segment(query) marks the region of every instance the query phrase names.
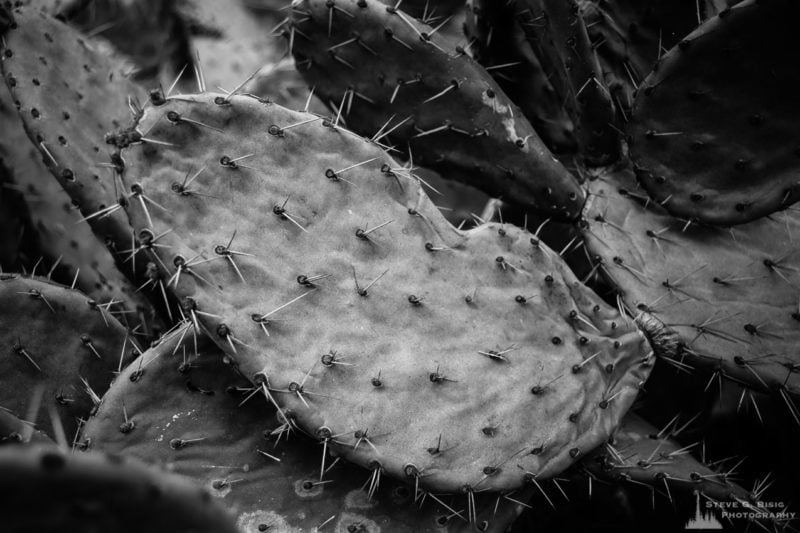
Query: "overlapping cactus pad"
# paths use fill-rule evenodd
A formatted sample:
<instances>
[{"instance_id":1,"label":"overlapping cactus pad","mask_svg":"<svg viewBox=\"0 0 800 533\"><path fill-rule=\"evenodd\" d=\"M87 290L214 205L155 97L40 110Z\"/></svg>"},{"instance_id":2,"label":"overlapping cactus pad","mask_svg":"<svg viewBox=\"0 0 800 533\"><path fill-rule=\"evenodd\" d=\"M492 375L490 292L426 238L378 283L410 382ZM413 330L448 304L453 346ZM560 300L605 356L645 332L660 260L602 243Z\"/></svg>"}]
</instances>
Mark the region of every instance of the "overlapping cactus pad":
<instances>
[{"instance_id":1,"label":"overlapping cactus pad","mask_svg":"<svg viewBox=\"0 0 800 533\"><path fill-rule=\"evenodd\" d=\"M632 156L639 178L652 197L675 216L721 225L738 224L759 218L787 207L799 199L800 139L795 120L800 112L800 105L795 88L800 80L800 70L796 69L799 40L793 22L800 13L800 4L792 0L759 1L749 0L721 12L687 36L663 58L657 68L643 83L636 100L630 131Z\"/></svg>"},{"instance_id":2,"label":"overlapping cactus pad","mask_svg":"<svg viewBox=\"0 0 800 533\"><path fill-rule=\"evenodd\" d=\"M147 107L137 129L160 144L142 143L124 149L126 186L161 207L146 212L131 202L131 217L139 237L164 264L164 281L181 299L183 313L208 331L256 383L260 382L300 425L358 463L402 477L420 476L422 485L447 489L499 489L520 486L527 475L554 475L607 434L635 396L649 366L649 349L636 329L579 283L558 256L525 231L493 224L464 234L447 224L413 175L373 145L321 119L246 97L207 94L170 98L164 105Z\"/></svg>"},{"instance_id":3,"label":"overlapping cactus pad","mask_svg":"<svg viewBox=\"0 0 800 533\"><path fill-rule=\"evenodd\" d=\"M564 105L576 127L576 135L584 155L598 163L613 161L619 156L619 129L614 126L614 111L610 94L603 82L599 64L582 19L580 10L575 0L514 0L511 5L532 48L542 63L543 69L559 95L564 101Z\"/></svg>"},{"instance_id":4,"label":"overlapping cactus pad","mask_svg":"<svg viewBox=\"0 0 800 533\"><path fill-rule=\"evenodd\" d=\"M393 8L374 0L338 0L334 2L303 0L292 3L292 15L286 34L300 71L319 95L336 106L349 127L363 135L398 144L398 149L409 151L415 162L464 179L493 195L529 205L563 218L575 218L585 197L576 180L551 154L528 121L488 74L461 49L456 51L430 27Z\"/></svg>"},{"instance_id":5,"label":"overlapping cactus pad","mask_svg":"<svg viewBox=\"0 0 800 533\"><path fill-rule=\"evenodd\" d=\"M661 431L633 413L628 413L607 444L585 463L592 472L604 479L618 479L648 484L659 490L663 490L671 501L674 494L690 492L682 489L688 487L703 494L707 498L719 501L738 501L748 503L752 500L753 509L757 497L732 481L726 473L713 470L693 457L692 452L697 445L683 446L673 438L670 429L679 432L680 426L673 424Z\"/></svg>"},{"instance_id":6,"label":"overlapping cactus pad","mask_svg":"<svg viewBox=\"0 0 800 533\"><path fill-rule=\"evenodd\" d=\"M87 417L113 378L113 373L129 362L135 346L126 331L108 311L77 291L41 280L3 274L0 280L0 342L3 352L0 363L0 406L24 414L38 384L44 387L46 405L55 406L70 437L75 433L79 418ZM43 415L40 421L45 428L51 426Z\"/></svg>"},{"instance_id":7,"label":"overlapping cactus pad","mask_svg":"<svg viewBox=\"0 0 800 533\"><path fill-rule=\"evenodd\" d=\"M791 517L800 415L800 279L798 193L800 158L797 40L791 26L800 14L797 0L655 0L188 0L166 1L0 2L0 122L0 344L0 502L2 531L274 531L397 532L570 530L679 525L702 499L725 500L734 524L782 529ZM156 463L152 469L104 451ZM601 522L593 519L606 502L613 506Z\"/></svg>"},{"instance_id":8,"label":"overlapping cactus pad","mask_svg":"<svg viewBox=\"0 0 800 533\"><path fill-rule=\"evenodd\" d=\"M486 68L487 72L494 73L496 81L523 112L547 146L556 153L572 153L578 148L575 136L575 127L570 116L564 108L563 98L554 88L539 59L526 39L520 18L514 15L518 9L515 4L485 0L469 0L468 5L468 14L465 24L466 37L473 43L470 49L472 56Z\"/></svg>"},{"instance_id":9,"label":"overlapping cactus pad","mask_svg":"<svg viewBox=\"0 0 800 533\"><path fill-rule=\"evenodd\" d=\"M508 494L475 495L470 505L465 494L436 496L394 480L378 476L329 455L326 447L295 433L249 381L228 364L229 358L208 340L195 336L191 324L184 324L127 367L106 395L97 415L85 424L82 446L168 465L172 472L192 477L234 511L242 531L255 533L265 526L277 531L347 530L355 524L363 533L375 533L385 527L396 533L439 532L446 524L449 532L468 531L475 524L483 531L505 532L529 496L524 490Z\"/></svg>"},{"instance_id":10,"label":"overlapping cactus pad","mask_svg":"<svg viewBox=\"0 0 800 533\"><path fill-rule=\"evenodd\" d=\"M237 531L230 516L201 488L196 487L188 480L147 467L137 460L102 454L70 455L52 446L0 446L0 496L3 502L3 525L9 531L102 531L129 532L146 530L160 533L185 532L233 533Z\"/></svg>"},{"instance_id":11,"label":"overlapping cactus pad","mask_svg":"<svg viewBox=\"0 0 800 533\"><path fill-rule=\"evenodd\" d=\"M800 391L797 348L800 331L797 236L800 231L796 212L791 210L727 230L706 227L674 219L639 190L630 170L624 170L589 183L593 194L586 211L586 241L603 274L614 282L628 306L635 312L644 312L643 327L657 338L655 343L662 354L675 360L686 369L705 367L713 371L714 381L730 378L760 390L781 395L796 422L800 423L796 404Z\"/></svg>"},{"instance_id":12,"label":"overlapping cactus pad","mask_svg":"<svg viewBox=\"0 0 800 533\"><path fill-rule=\"evenodd\" d=\"M116 302L109 307L116 312L124 309L127 313L115 315L126 325L145 323L138 315L147 315L148 304L124 274L116 269L113 257L100 239L94 235L87 222L81 222L81 215L72 203L71 198L51 176L37 147L29 141L9 92L2 89L0 93L0 160L7 169L7 174L0 178L0 187L18 193L22 200L18 206L26 211L30 225L34 228L43 259L35 271L41 274L49 272L52 278L71 284L101 304ZM20 270L17 264L0 264L5 271Z\"/></svg>"},{"instance_id":13,"label":"overlapping cactus pad","mask_svg":"<svg viewBox=\"0 0 800 533\"><path fill-rule=\"evenodd\" d=\"M670 49L693 30L706 18L717 14L711 2L697 2L693 0L652 0L645 2L634 0L580 0L579 5L588 33L602 68L602 77L619 109L628 117L632 106L636 91L647 75L654 69L666 50Z\"/></svg>"},{"instance_id":14,"label":"overlapping cactus pad","mask_svg":"<svg viewBox=\"0 0 800 533\"><path fill-rule=\"evenodd\" d=\"M95 47L73 29L32 8L23 8L12 11L14 24L4 37L5 45L2 67L4 79L18 108L29 137L40 151L45 164L84 214L97 213L92 219L95 231L103 240L110 239L121 241L130 236L123 215L119 208L120 194L113 170L122 162L109 158L113 148L104 143L105 134L131 120L131 115L137 113L137 98L144 92L129 80L120 68L123 63L108 57L108 53Z\"/></svg>"}]
</instances>

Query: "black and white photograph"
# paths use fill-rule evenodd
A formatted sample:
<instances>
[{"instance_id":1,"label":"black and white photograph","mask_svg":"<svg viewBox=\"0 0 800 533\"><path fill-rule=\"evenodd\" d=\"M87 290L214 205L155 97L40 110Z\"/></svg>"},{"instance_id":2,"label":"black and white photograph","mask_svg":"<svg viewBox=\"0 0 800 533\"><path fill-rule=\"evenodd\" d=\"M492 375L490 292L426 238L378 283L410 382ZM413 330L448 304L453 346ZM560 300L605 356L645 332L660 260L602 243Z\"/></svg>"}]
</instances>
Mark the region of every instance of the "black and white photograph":
<instances>
[{"instance_id":1,"label":"black and white photograph","mask_svg":"<svg viewBox=\"0 0 800 533\"><path fill-rule=\"evenodd\" d=\"M544 533L797 532L800 470L800 206L800 61L799 0L0 0L0 531L8 533Z\"/></svg>"}]
</instances>

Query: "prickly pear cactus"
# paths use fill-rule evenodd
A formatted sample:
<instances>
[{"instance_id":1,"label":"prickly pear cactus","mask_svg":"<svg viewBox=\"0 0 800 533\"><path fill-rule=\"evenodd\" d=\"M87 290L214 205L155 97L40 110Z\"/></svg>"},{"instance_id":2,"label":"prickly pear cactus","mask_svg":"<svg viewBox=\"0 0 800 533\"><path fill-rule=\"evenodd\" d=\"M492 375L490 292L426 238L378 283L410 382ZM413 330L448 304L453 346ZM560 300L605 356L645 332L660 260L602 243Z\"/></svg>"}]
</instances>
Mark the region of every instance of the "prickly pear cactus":
<instances>
[{"instance_id":1,"label":"prickly pear cactus","mask_svg":"<svg viewBox=\"0 0 800 533\"><path fill-rule=\"evenodd\" d=\"M608 480L649 484L656 490L664 492L670 501L674 494L687 494L697 491L705 498L715 501L733 501L746 502L755 510L758 497L738 485L723 471L715 471L693 457L699 444L684 446L672 438L669 428L662 432L636 414L629 412L606 445L600 448L595 455L583 462L593 474Z\"/></svg>"},{"instance_id":2,"label":"prickly pear cactus","mask_svg":"<svg viewBox=\"0 0 800 533\"><path fill-rule=\"evenodd\" d=\"M113 157L113 150L104 139L106 133L121 126L140 112L136 104L143 91L128 80L111 58L94 48L73 29L31 8L19 8L7 13L15 21L4 37L2 69L4 80L10 90L30 139L42 154L44 162L84 215L89 219L100 238L112 242L130 242L131 235L120 205L128 201L126 195L129 191L121 191L118 176L125 163ZM123 144L131 139L108 139Z\"/></svg>"},{"instance_id":3,"label":"prickly pear cactus","mask_svg":"<svg viewBox=\"0 0 800 533\"><path fill-rule=\"evenodd\" d=\"M657 67L663 55L705 20L718 12L707 2L698 2L694 0L652 0L645 2L634 0L581 0L579 4L586 28L594 50L600 63L604 81L624 121L628 121L636 91L648 74Z\"/></svg>"},{"instance_id":4,"label":"prickly pear cactus","mask_svg":"<svg viewBox=\"0 0 800 533\"><path fill-rule=\"evenodd\" d=\"M35 257L25 257L26 261L0 260L0 265L7 271L18 271L25 268L34 274L46 274L55 281L74 286L102 305L114 301L110 308L123 323L132 327L142 323L144 333L149 333L148 325L151 320L150 305L131 282L117 269L114 259L105 246L94 234L73 205L69 196L53 178L42 160L42 154L28 139L9 93L4 88L0 93L0 159L5 170L0 177L1 194L9 196L15 192L18 196L14 200L17 210L24 209L27 226L23 229L29 233L22 236L25 242L35 244L27 254L36 253Z\"/></svg>"},{"instance_id":5,"label":"prickly pear cactus","mask_svg":"<svg viewBox=\"0 0 800 533\"><path fill-rule=\"evenodd\" d=\"M779 395L795 422L799 423L800 378L795 347L800 337L800 314L798 310L798 260L794 238L800 230L797 217L791 210L727 230L708 227L675 219L637 187L632 171L626 170L590 182L591 199L585 213L585 240L596 265L596 270L619 287L619 294L633 313L640 313L640 323L650 336L658 353L668 358L684 370L705 369L713 375L709 385L722 386L723 381L732 380L747 384L751 388Z\"/></svg>"},{"instance_id":6,"label":"prickly pear cactus","mask_svg":"<svg viewBox=\"0 0 800 533\"><path fill-rule=\"evenodd\" d=\"M800 114L800 105L794 89L800 80L800 72L796 69L798 41L793 22L800 13L800 4L791 0L764 2L749 0L721 12L687 36L661 59L657 69L644 81L636 99L630 128L631 154L639 179L652 198L677 217L720 225L739 224L761 218L788 207L800 198L797 173L800 168L800 136L792 118Z\"/></svg>"},{"instance_id":7,"label":"prickly pear cactus","mask_svg":"<svg viewBox=\"0 0 800 533\"><path fill-rule=\"evenodd\" d=\"M544 71L561 99L576 128L575 134L583 156L597 164L607 163L616 160L619 154L619 130L614 125L614 109L610 94L604 84L598 62L575 0L513 0L512 4L528 41L541 63Z\"/></svg>"},{"instance_id":8,"label":"prickly pear cactus","mask_svg":"<svg viewBox=\"0 0 800 533\"><path fill-rule=\"evenodd\" d=\"M52 440L43 433L35 428L33 423L25 421L19 418L12 412L0 406L0 446L7 444L35 443L38 444L52 444Z\"/></svg>"},{"instance_id":9,"label":"prickly pear cactus","mask_svg":"<svg viewBox=\"0 0 800 533\"><path fill-rule=\"evenodd\" d=\"M345 121L348 127L385 145L396 143L399 150L407 151L415 164L423 164L446 174L452 179L462 179L490 194L567 219L576 216L584 199L583 193L570 173L555 159L516 105L512 103L490 76L461 49L455 50L437 35L433 28L375 0L339 0L332 2L317 0L298 0L292 4L292 14L284 31L299 69L316 93L336 109L337 123Z\"/></svg>"},{"instance_id":10,"label":"prickly pear cactus","mask_svg":"<svg viewBox=\"0 0 800 533\"><path fill-rule=\"evenodd\" d=\"M237 360L245 374L268 391L305 428L357 463L442 490L505 489L521 486L528 476L551 476L605 437L634 397L649 368L649 351L636 329L578 282L556 254L527 232L497 224L463 233L450 226L433 206L412 174L376 147L325 120L246 97L207 94L172 98L162 105L148 107L136 127L158 142L132 145L122 152L128 166L124 184L165 208L146 211L130 203L131 222L143 242L159 241L150 251L162 267L163 282L181 299L181 313L207 332ZM321 325L335 315L336 324Z\"/></svg>"},{"instance_id":11,"label":"prickly pear cactus","mask_svg":"<svg viewBox=\"0 0 800 533\"><path fill-rule=\"evenodd\" d=\"M436 495L369 472L329 455L329 448L306 438L284 422L260 391L230 365L230 358L206 339L196 337L189 323L173 332L127 367L104 397L102 405L84 427L82 444L90 449L136 457L168 466L172 472L191 477L235 511L241 531L255 533L265 526L279 531L310 531L327 527L334 531L347 531L354 523L367 533L389 528L394 532L438 532L447 524L447 531L468 531L472 522L485 531L504 532L523 507L514 501L527 501L526 493L477 495L469 503L466 495Z\"/></svg>"},{"instance_id":12,"label":"prickly pear cactus","mask_svg":"<svg viewBox=\"0 0 800 533\"><path fill-rule=\"evenodd\" d=\"M144 530L158 532L192 531L197 532L236 533L237 529L230 517L207 492L192 485L188 480L147 467L134 459L98 454L69 454L52 446L1 446L0 451L0 496L3 502L4 527L9 531L105 531L128 532Z\"/></svg>"},{"instance_id":13,"label":"prickly pear cactus","mask_svg":"<svg viewBox=\"0 0 800 533\"><path fill-rule=\"evenodd\" d=\"M413 17L433 26L443 23L449 17L453 17L456 12L465 4L465 0L400 0L382 0L385 5L398 9L402 9L406 13Z\"/></svg>"},{"instance_id":14,"label":"prickly pear cactus","mask_svg":"<svg viewBox=\"0 0 800 533\"><path fill-rule=\"evenodd\" d=\"M74 436L80 420L87 417L97 404L117 371L129 362L135 345L119 322L104 308L77 291L44 281L4 273L0 279L0 344L4 353L0 360L0 405L22 414L36 386L44 386L44 405L55 406L65 432L70 439ZM37 419L42 428L51 428L44 411Z\"/></svg>"},{"instance_id":15,"label":"prickly pear cactus","mask_svg":"<svg viewBox=\"0 0 800 533\"><path fill-rule=\"evenodd\" d=\"M471 42L470 53L494 78L506 94L516 103L550 150L557 154L574 153L577 149L577 140L575 136L575 127L570 116L564 108L563 97L557 93L535 52L526 38L520 17L514 16L516 5L490 0L469 0L469 12L465 25L465 31Z\"/></svg>"},{"instance_id":16,"label":"prickly pear cactus","mask_svg":"<svg viewBox=\"0 0 800 533\"><path fill-rule=\"evenodd\" d=\"M28 447L51 415L54 439L65 449L78 424L99 401L96 414L73 447L140 456L190 475L236 513L244 530L418 531L503 530L524 506L514 531L578 525L605 501L615 507L587 529L620 524L621 513L667 529L691 514L690 491L759 513L758 500L781 502L793 492L793 442L800 428L796 349L797 289L794 144L795 39L788 29L799 8L787 0L677 2L515 0L502 2L445 2L354 0L296 0L284 3L287 20L274 27L275 1L241 0L222 8L205 0L186 0L138 14L141 1L72 3L73 27L40 14L23 2L0 4L3 76L26 135L5 120L0 135L3 206L18 195L33 206L34 190L58 203L58 196L21 172L34 149L117 263L94 268L99 283L118 268L157 305L174 330L131 365L87 370L56 358L74 330L103 320L112 306L93 295L50 298L51 287L6 292L0 336L14 342L1 368L0 441ZM0 256L22 270L61 276L65 266L94 263L82 241L72 257L40 239L60 218L22 206L0 233ZM140 76L159 72L161 87L147 92L127 80L135 72L94 38L128 34L116 46L145 52L169 32L181 49L177 62L167 46L139 56ZM0 457L0 481L24 476L11 529L41 520L26 502L53 481L7 469ZM50 386L55 380L76 392L96 369L103 378L81 412L63 413L71 397ZM636 410L656 422L688 419L679 430L655 430L625 413L644 387ZM471 193L464 203L438 184L457 178L501 199ZM130 475L91 466L89 489L113 491L105 481ZM734 485L731 467L720 467L732 454L750 457L736 472L751 494ZM49 305L64 300L73 324L52 325L65 311ZM59 528L88 529L85 512L79 526L61 513ZM275 74L295 65L307 83ZM98 7L135 17L93 18ZM89 505L100 514L117 504L102 498ZM20 314L15 297L39 308ZM63 13L61 2L32 2ZM101 401L100 394L116 372L120 376ZM597 481L608 499L592 500ZM180 509L192 509L198 500L181 498ZM116 353L133 356L124 337ZM777 520L758 524L778 530L787 524ZM620 157L616 168L591 168ZM319 96L331 110L316 114ZM29 283L5 274L1 283ZM442 194L433 205L425 187ZM30 333L37 351L19 339Z\"/></svg>"},{"instance_id":17,"label":"prickly pear cactus","mask_svg":"<svg viewBox=\"0 0 800 533\"><path fill-rule=\"evenodd\" d=\"M176 4L183 3L160 0L150 0L146 2L139 0L69 0L58 11L58 15L72 25L80 28L92 37L109 41L125 56L135 62L137 68L134 75L137 79L159 80L163 75L172 78L191 56L186 35L188 29L177 13Z\"/></svg>"}]
</instances>

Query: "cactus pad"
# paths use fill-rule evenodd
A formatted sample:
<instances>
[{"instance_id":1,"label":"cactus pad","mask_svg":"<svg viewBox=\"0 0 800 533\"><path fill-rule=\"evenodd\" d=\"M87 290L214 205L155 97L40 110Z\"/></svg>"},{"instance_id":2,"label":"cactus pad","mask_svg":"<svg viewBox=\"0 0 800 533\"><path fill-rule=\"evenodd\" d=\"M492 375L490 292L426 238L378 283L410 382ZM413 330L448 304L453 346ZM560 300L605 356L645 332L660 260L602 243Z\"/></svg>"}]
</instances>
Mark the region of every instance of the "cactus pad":
<instances>
[{"instance_id":1,"label":"cactus pad","mask_svg":"<svg viewBox=\"0 0 800 533\"><path fill-rule=\"evenodd\" d=\"M529 233L496 223L463 233L450 226L426 196L416 178L377 147L319 117L290 111L248 96L205 95L176 97L147 108L137 128L165 144L137 143L122 151L130 167L123 180L165 208L146 213L134 202L128 207L134 229L162 271L162 279L181 301L183 315L202 326L257 384L262 382L304 429L328 441L343 455L371 469L380 468L397 477L420 475L420 484L442 490L518 488L529 475L552 476L603 439L630 404L648 371L650 351L635 329L579 282L558 256Z\"/></svg>"},{"instance_id":2,"label":"cactus pad","mask_svg":"<svg viewBox=\"0 0 800 533\"><path fill-rule=\"evenodd\" d=\"M636 91L649 72L654 69L666 50L670 49L699 25L707 17L717 13L710 5L694 0L651 0L647 2L636 0L581 0L579 4L589 37L602 67L603 78L617 106L627 122Z\"/></svg>"},{"instance_id":3,"label":"cactus pad","mask_svg":"<svg viewBox=\"0 0 800 533\"><path fill-rule=\"evenodd\" d=\"M799 282L800 264L795 240L800 231L798 216L791 210L726 230L687 223L673 218L638 189L631 171L627 170L590 182L591 201L587 202L585 239L599 271L616 285L627 306L635 313L641 311L640 324L650 335L657 353L670 359L682 370L705 369L714 375L708 386L721 386L724 380L731 379L761 391L776 394L799 425L800 378L796 345L800 341Z\"/></svg>"},{"instance_id":4,"label":"cactus pad","mask_svg":"<svg viewBox=\"0 0 800 533\"><path fill-rule=\"evenodd\" d=\"M55 404L68 437L72 439L78 424L78 419L87 417L112 380L114 372L131 359L129 351L135 348L125 330L108 312L80 293L65 287L39 280L3 274L0 283L0 344L3 354L0 360L0 405L17 412L23 412L35 387L40 384L45 386L44 401L49 405ZM46 418L40 417L38 421L42 427L51 427Z\"/></svg>"},{"instance_id":5,"label":"cactus pad","mask_svg":"<svg viewBox=\"0 0 800 533\"><path fill-rule=\"evenodd\" d=\"M583 462L593 474L610 481L629 481L650 485L671 500L673 495L698 491L711 500L748 502L753 497L750 493L727 478L726 474L713 470L692 456L695 446L683 446L669 435L661 432L636 414L629 411L607 445Z\"/></svg>"},{"instance_id":6,"label":"cactus pad","mask_svg":"<svg viewBox=\"0 0 800 533\"><path fill-rule=\"evenodd\" d=\"M663 58L657 69L645 81L637 96L629 129L632 157L640 180L651 196L675 216L720 225L738 224L754 220L787 207L800 199L800 137L794 119L800 112L800 104L795 89L800 81L800 71L796 67L800 43L792 22L800 15L800 4L791 0L764 2L748 0L721 12L685 38Z\"/></svg>"},{"instance_id":7,"label":"cactus pad","mask_svg":"<svg viewBox=\"0 0 800 533\"><path fill-rule=\"evenodd\" d=\"M410 151L415 164L422 164L440 172L449 179L462 179L491 195L564 218L574 218L585 198L576 181L552 155L519 109L508 98L493 79L462 50L453 50L432 28L374 0L338 0L334 2L303 0L292 3L292 16L286 33L299 70L325 101L334 105L349 128L387 144L396 143L398 149Z\"/></svg>"},{"instance_id":8,"label":"cactus pad","mask_svg":"<svg viewBox=\"0 0 800 533\"><path fill-rule=\"evenodd\" d=\"M527 40L519 17L514 16L515 5L491 0L471 0L467 3L470 8L465 27L466 34L474 43L471 50L473 55L493 76L509 97L518 105L547 146L557 154L573 153L578 149L574 131L574 124L564 108L562 97L556 92L541 63Z\"/></svg>"},{"instance_id":9,"label":"cactus pad","mask_svg":"<svg viewBox=\"0 0 800 533\"><path fill-rule=\"evenodd\" d=\"M44 260L37 270L40 275L53 268L50 279L74 286L99 303L118 302L111 307L113 311L128 311L117 315L125 324L148 324L144 319L150 306L142 295L136 293L136 288L118 269L108 249L92 232L88 223L82 221L69 196L54 179L42 161L42 155L28 139L8 91L3 86L0 90L0 158L5 169L5 175L0 178L4 188L19 194L16 207L25 209L25 217L30 223L29 233L24 236L28 243L35 241L35 250ZM29 259L27 267L32 268L35 261L41 259L38 255ZM8 268L14 263L4 263L4 267ZM4 189L0 194L8 194Z\"/></svg>"},{"instance_id":10,"label":"cactus pad","mask_svg":"<svg viewBox=\"0 0 800 533\"><path fill-rule=\"evenodd\" d=\"M191 477L235 510L242 532L257 533L262 523L282 531L311 531L324 526L334 531L347 531L352 524L363 524L362 533L375 533L381 529L399 533L437 533L447 523L449 532L468 531L470 519L478 525L485 524L483 531L504 532L522 508L512 500L527 501L524 493L476 495L474 516L469 515L466 495L433 495L387 478L373 478L373 473L328 456L326 448L284 426L275 409L250 382L231 367L229 358L207 339L196 339L189 325L175 331L128 366L104 397L102 406L83 429L83 444L94 450L136 457L169 466L172 472Z\"/></svg>"},{"instance_id":11,"label":"cactus pad","mask_svg":"<svg viewBox=\"0 0 800 533\"><path fill-rule=\"evenodd\" d=\"M610 94L604 84L600 66L589 38L576 0L513 0L512 4L520 25L556 92L562 100L576 128L575 134L584 157L596 164L608 163L618 158L620 147L619 130L614 125L614 111Z\"/></svg>"},{"instance_id":12,"label":"cactus pad","mask_svg":"<svg viewBox=\"0 0 800 533\"><path fill-rule=\"evenodd\" d=\"M188 532L237 533L229 515L204 491L196 488L187 480L146 467L136 460L98 454L67 454L52 446L0 446L0 498L3 502L3 526L6 531L14 532L37 531L112 531L122 533L146 530L159 533Z\"/></svg>"},{"instance_id":13,"label":"cactus pad","mask_svg":"<svg viewBox=\"0 0 800 533\"><path fill-rule=\"evenodd\" d=\"M110 238L116 242L130 242L130 232L123 214L115 205L127 201L116 177L124 168L124 162L111 158L112 148L105 143L105 134L130 121L131 114L138 114L137 97L142 91L130 82L120 70L121 64L95 48L71 27L31 8L20 7L12 11L15 24L4 36L2 67L3 76L17 105L29 138L40 151L45 163L86 217L94 215L90 220L96 233L103 239ZM112 139L121 143L130 140Z\"/></svg>"}]
</instances>

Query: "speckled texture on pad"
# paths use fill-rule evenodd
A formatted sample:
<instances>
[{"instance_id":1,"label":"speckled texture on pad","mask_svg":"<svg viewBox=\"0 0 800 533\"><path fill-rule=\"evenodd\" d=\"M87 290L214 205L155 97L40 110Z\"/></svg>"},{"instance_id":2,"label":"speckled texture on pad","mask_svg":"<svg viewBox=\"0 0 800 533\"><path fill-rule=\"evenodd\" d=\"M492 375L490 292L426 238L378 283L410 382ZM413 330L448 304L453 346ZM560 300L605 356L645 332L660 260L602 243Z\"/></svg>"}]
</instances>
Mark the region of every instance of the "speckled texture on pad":
<instances>
[{"instance_id":1,"label":"speckled texture on pad","mask_svg":"<svg viewBox=\"0 0 800 533\"><path fill-rule=\"evenodd\" d=\"M462 50L455 50L430 27L375 0L339 0L330 3L320 0L305 0L293 2L291 22L284 32L289 39L298 69L322 100L341 109L341 116L349 128L367 137L389 132L381 141L402 151L410 151L414 162L440 172L447 179L461 179L491 195L558 217L571 219L577 216L585 197L577 181L544 145L529 122L486 71Z\"/></svg>"},{"instance_id":2,"label":"speckled texture on pad","mask_svg":"<svg viewBox=\"0 0 800 533\"><path fill-rule=\"evenodd\" d=\"M382 477L371 500L368 495L372 473L343 461L335 461L320 444L281 425L276 409L227 363L228 357L208 340L194 338L189 324L169 335L126 368L105 395L96 415L85 424L81 442L94 450L136 457L149 462L166 465L172 472L189 476L235 511L239 525L245 533L258 533L260 524L270 525L269 531L300 531L329 528L336 523L346 531L351 524L362 524L361 533L391 532L396 533L452 533L473 531L467 520L467 495L433 495L452 509L463 511L460 519L430 496L424 498L405 483ZM474 522L488 532L503 533L523 508L512 500L527 501L529 496L524 490L506 494L475 495L476 511ZM173 439L189 440L203 439L175 449ZM133 426L125 427L125 413Z\"/></svg>"},{"instance_id":3,"label":"speckled texture on pad","mask_svg":"<svg viewBox=\"0 0 800 533\"><path fill-rule=\"evenodd\" d=\"M797 212L790 210L725 230L692 224L674 219L639 189L632 171L628 169L607 175L589 183L592 200L587 204L585 236L587 246L596 263L602 262L599 272L616 286L630 309L644 313L640 322L651 335L660 335L655 347L659 354L674 360L685 369L704 368L718 378L729 378L761 391L791 396L796 406L800 393L797 347L800 334L798 253L796 243L800 228ZM797 422L797 407L791 407L791 413Z\"/></svg>"},{"instance_id":4,"label":"speckled texture on pad","mask_svg":"<svg viewBox=\"0 0 800 533\"><path fill-rule=\"evenodd\" d=\"M1 66L4 80L16 102L29 138L41 152L45 164L79 207L84 216L95 215L91 220L95 233L103 240L109 239L114 242L130 242L130 231L124 214L119 209L99 217L98 211L115 205L126 191L120 191L116 173L119 164L109 157L113 150L104 140L105 134L130 121L132 110L144 92L127 79L120 69L123 63L96 49L74 29L31 7L12 10L17 25L6 33Z\"/></svg>"},{"instance_id":5,"label":"speckled texture on pad","mask_svg":"<svg viewBox=\"0 0 800 533\"><path fill-rule=\"evenodd\" d=\"M248 97L211 95L173 97L160 107L148 107L138 127L163 144L141 143L124 149L126 188L135 185L165 209L129 207L135 230L146 239L167 232L152 251L168 269L164 280L183 301L185 314L205 328L253 380L268 378L271 393L309 433L330 436L331 445L348 458L399 477L418 470L421 484L443 490L515 488L531 475L553 476L605 438L628 407L649 369L649 348L636 328L579 283L558 255L520 229L494 224L463 233L449 225L424 193L419 182L375 146L320 119ZM318 275L329 276L312 283L296 280Z\"/></svg>"}]
</instances>

